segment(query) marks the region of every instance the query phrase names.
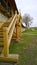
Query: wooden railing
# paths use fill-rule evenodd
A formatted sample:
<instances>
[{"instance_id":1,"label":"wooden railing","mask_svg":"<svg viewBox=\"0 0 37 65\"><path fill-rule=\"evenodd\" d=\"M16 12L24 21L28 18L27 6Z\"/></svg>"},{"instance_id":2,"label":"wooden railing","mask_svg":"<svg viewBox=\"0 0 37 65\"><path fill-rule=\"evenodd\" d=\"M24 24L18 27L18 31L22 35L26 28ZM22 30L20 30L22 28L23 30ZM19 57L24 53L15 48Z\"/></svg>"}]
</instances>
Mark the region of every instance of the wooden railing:
<instances>
[{"instance_id":1,"label":"wooden railing","mask_svg":"<svg viewBox=\"0 0 37 65\"><path fill-rule=\"evenodd\" d=\"M15 30L13 36L12 40L13 39L16 39L14 40L19 41L20 37L21 39L22 33L21 35L22 29L22 19L21 14L18 14L17 16L17 20Z\"/></svg>"},{"instance_id":2,"label":"wooden railing","mask_svg":"<svg viewBox=\"0 0 37 65\"><path fill-rule=\"evenodd\" d=\"M4 57L8 57L9 55L9 48L12 37L14 33L13 33L16 26L16 40L20 37L21 33L20 29L21 30L21 17L20 19L21 16L19 14L15 13L15 15L11 17L8 21L3 23L0 29L2 32L3 33L0 32L1 35L0 36L4 36L2 37L0 37L1 42L2 41L2 45L4 46ZM20 28L19 27L20 24ZM20 31L20 32L19 33L19 31ZM2 39L3 39L4 40L2 40Z\"/></svg>"},{"instance_id":3,"label":"wooden railing","mask_svg":"<svg viewBox=\"0 0 37 65\"><path fill-rule=\"evenodd\" d=\"M17 14L14 14L16 15L12 18L14 19L10 18L12 19L11 22L8 23L10 23L8 27L4 27L3 29L4 41L4 56L8 57L9 51L9 47L11 40L13 33L15 26L17 18ZM10 21L10 20L9 19L9 21Z\"/></svg>"}]
</instances>

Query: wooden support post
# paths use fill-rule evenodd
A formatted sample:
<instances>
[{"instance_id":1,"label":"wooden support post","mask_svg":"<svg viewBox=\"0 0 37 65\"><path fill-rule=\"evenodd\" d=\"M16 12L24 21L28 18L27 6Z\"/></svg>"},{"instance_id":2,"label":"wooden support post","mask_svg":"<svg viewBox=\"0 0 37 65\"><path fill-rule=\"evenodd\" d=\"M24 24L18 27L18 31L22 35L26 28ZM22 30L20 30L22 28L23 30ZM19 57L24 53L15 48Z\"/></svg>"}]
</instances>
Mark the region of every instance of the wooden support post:
<instances>
[{"instance_id":1,"label":"wooden support post","mask_svg":"<svg viewBox=\"0 0 37 65\"><path fill-rule=\"evenodd\" d=\"M20 17L20 38L22 35L22 19Z\"/></svg>"},{"instance_id":2,"label":"wooden support post","mask_svg":"<svg viewBox=\"0 0 37 65\"><path fill-rule=\"evenodd\" d=\"M8 32L6 27L4 28L3 28L4 40L4 56L7 57L8 57L9 52L8 41Z\"/></svg>"},{"instance_id":3,"label":"wooden support post","mask_svg":"<svg viewBox=\"0 0 37 65\"><path fill-rule=\"evenodd\" d=\"M22 20L21 13L19 13L19 34L20 32L19 36L21 39L22 33Z\"/></svg>"},{"instance_id":4,"label":"wooden support post","mask_svg":"<svg viewBox=\"0 0 37 65\"><path fill-rule=\"evenodd\" d=\"M21 25L22 23L22 19L21 14L18 14L17 18L16 27L16 40L17 42L20 38L22 34L21 35L22 31L22 27Z\"/></svg>"},{"instance_id":5,"label":"wooden support post","mask_svg":"<svg viewBox=\"0 0 37 65\"><path fill-rule=\"evenodd\" d=\"M16 40L17 42L19 38L19 34L18 25L18 20L17 18L16 27Z\"/></svg>"}]
</instances>

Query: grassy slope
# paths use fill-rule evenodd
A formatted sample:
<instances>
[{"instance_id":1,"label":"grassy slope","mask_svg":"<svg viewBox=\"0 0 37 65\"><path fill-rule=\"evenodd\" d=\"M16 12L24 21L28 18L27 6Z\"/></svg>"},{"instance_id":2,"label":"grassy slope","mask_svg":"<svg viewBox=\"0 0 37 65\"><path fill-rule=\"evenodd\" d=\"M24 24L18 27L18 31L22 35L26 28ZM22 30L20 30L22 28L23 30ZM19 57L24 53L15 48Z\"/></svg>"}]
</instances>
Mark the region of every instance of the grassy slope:
<instances>
[{"instance_id":1,"label":"grassy slope","mask_svg":"<svg viewBox=\"0 0 37 65\"><path fill-rule=\"evenodd\" d=\"M10 51L10 53L15 53L20 55L20 57L18 65L37 65L37 35L25 35L23 32L21 40L17 43L15 42L11 42Z\"/></svg>"},{"instance_id":2,"label":"grassy slope","mask_svg":"<svg viewBox=\"0 0 37 65\"><path fill-rule=\"evenodd\" d=\"M23 32L24 34L24 32L27 33L33 34L37 34L37 30L27 30Z\"/></svg>"}]
</instances>

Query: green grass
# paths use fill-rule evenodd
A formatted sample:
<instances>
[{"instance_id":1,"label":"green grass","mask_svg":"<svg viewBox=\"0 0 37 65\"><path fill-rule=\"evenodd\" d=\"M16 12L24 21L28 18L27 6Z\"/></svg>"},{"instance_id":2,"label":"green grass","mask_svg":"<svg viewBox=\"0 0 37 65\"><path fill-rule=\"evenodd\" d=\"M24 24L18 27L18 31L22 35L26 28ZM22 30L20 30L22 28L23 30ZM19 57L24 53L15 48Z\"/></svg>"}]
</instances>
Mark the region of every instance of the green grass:
<instances>
[{"instance_id":1,"label":"green grass","mask_svg":"<svg viewBox=\"0 0 37 65\"><path fill-rule=\"evenodd\" d=\"M16 42L12 41L10 47L10 53L17 54L21 55L20 56L20 57L19 61L17 65L37 65L37 35L27 35L23 34L26 32L22 33L22 37L20 41L19 39L19 42ZM30 33L30 32L29 31L29 33Z\"/></svg>"},{"instance_id":2,"label":"green grass","mask_svg":"<svg viewBox=\"0 0 37 65\"><path fill-rule=\"evenodd\" d=\"M22 33L25 33L36 34L37 34L37 29L33 29L35 30L27 30Z\"/></svg>"}]
</instances>

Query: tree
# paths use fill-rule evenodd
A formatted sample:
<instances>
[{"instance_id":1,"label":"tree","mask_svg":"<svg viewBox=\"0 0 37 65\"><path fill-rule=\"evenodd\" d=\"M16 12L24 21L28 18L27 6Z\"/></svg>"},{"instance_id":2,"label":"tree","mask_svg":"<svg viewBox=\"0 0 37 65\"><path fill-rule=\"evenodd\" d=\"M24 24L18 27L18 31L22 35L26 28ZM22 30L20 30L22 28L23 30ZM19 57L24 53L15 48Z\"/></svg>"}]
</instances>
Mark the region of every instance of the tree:
<instances>
[{"instance_id":1,"label":"tree","mask_svg":"<svg viewBox=\"0 0 37 65\"><path fill-rule=\"evenodd\" d=\"M30 24L31 25L33 18L28 14L24 14L23 19L24 24L25 23L27 28L29 28Z\"/></svg>"}]
</instances>

